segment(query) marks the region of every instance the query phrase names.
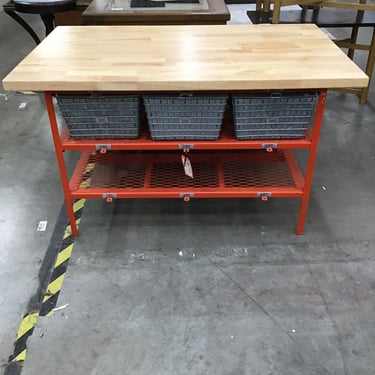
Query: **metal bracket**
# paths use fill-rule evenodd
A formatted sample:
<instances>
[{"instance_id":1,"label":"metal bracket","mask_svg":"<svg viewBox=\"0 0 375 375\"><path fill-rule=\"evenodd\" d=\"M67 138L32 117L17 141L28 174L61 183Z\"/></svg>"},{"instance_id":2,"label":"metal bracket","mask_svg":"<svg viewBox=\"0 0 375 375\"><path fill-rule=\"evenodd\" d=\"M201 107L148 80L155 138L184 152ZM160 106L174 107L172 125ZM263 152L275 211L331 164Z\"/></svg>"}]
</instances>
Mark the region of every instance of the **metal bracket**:
<instances>
[{"instance_id":1,"label":"metal bracket","mask_svg":"<svg viewBox=\"0 0 375 375\"><path fill-rule=\"evenodd\" d=\"M274 152L272 151L278 148L278 145L275 143L265 143L263 144L262 145L262 149L266 149L267 152Z\"/></svg>"},{"instance_id":2,"label":"metal bracket","mask_svg":"<svg viewBox=\"0 0 375 375\"><path fill-rule=\"evenodd\" d=\"M179 144L179 149L186 150L194 149L194 144Z\"/></svg>"},{"instance_id":3,"label":"metal bracket","mask_svg":"<svg viewBox=\"0 0 375 375\"><path fill-rule=\"evenodd\" d=\"M100 144L96 145L96 151L100 151L100 153L105 153L109 150L111 150L111 145L109 144Z\"/></svg>"},{"instance_id":4,"label":"metal bracket","mask_svg":"<svg viewBox=\"0 0 375 375\"><path fill-rule=\"evenodd\" d=\"M194 193L180 193L180 198L181 198L185 199L183 200L187 202L187 201L191 201L189 200L194 197Z\"/></svg>"},{"instance_id":5,"label":"metal bracket","mask_svg":"<svg viewBox=\"0 0 375 375\"><path fill-rule=\"evenodd\" d=\"M104 200L105 198L107 203L111 203L113 200L113 199L117 198L117 194L112 194L104 193L106 194L102 194L102 197Z\"/></svg>"},{"instance_id":6,"label":"metal bracket","mask_svg":"<svg viewBox=\"0 0 375 375\"><path fill-rule=\"evenodd\" d=\"M259 196L262 200L263 201L267 201L269 197L270 198L272 195L272 193L270 192L258 192L257 195L258 198Z\"/></svg>"}]
</instances>

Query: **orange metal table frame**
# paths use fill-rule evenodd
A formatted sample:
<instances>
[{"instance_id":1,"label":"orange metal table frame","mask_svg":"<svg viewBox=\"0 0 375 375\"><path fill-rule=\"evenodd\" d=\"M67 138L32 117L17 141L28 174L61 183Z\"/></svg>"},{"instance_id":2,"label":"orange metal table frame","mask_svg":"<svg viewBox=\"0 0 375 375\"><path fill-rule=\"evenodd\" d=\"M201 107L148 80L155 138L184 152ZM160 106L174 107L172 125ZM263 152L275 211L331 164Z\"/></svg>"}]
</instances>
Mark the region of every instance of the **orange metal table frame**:
<instances>
[{"instance_id":1,"label":"orange metal table frame","mask_svg":"<svg viewBox=\"0 0 375 375\"><path fill-rule=\"evenodd\" d=\"M178 158L185 141L152 141L146 131L137 140L72 140L66 129L60 134L51 92L46 92L45 97L59 169L73 235L77 237L78 231L73 210L73 200L80 198L104 198L110 201L116 198L182 198L187 201L193 198L237 198L241 197L267 199L271 197L280 198L301 198L301 203L296 234L303 234L308 206L312 180L327 90L320 90L313 128L306 132L305 138L293 140L236 140L225 125L219 141L191 141L189 146L194 149L189 156L196 170L194 181L181 173L181 165ZM64 150L84 150L70 181L65 167ZM292 148L305 148L309 150L309 156L304 177L292 152ZM108 148L112 150L126 150L127 153L106 152ZM218 150L214 153L199 152L199 150ZM113 165L121 165L121 169L114 169ZM165 151L151 154L150 150ZM126 168L126 179L121 171ZM180 151L171 155L170 150ZM112 179L108 179L108 174L112 174ZM144 151L135 153L131 150Z\"/></svg>"}]
</instances>

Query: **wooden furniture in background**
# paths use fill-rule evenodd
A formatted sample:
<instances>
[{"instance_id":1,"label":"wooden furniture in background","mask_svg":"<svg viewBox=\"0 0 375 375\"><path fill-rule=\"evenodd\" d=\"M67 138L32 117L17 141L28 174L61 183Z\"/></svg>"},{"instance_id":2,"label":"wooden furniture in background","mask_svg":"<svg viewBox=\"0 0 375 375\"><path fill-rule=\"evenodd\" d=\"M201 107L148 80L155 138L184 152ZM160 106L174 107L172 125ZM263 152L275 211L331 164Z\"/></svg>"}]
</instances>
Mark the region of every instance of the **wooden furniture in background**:
<instances>
[{"instance_id":1,"label":"wooden furniture in background","mask_svg":"<svg viewBox=\"0 0 375 375\"><path fill-rule=\"evenodd\" d=\"M182 10L177 8L175 4L171 3L168 7L154 8L129 8L129 6L121 10L121 0L114 1L114 6L118 6L118 10L111 10L111 0L93 0L87 8L82 14L82 23L88 25L130 25L134 24L141 25L176 25L180 24L184 25L195 24L226 24L230 19L230 14L224 0L206 0L207 4L207 10L203 7L200 9L196 6L191 9ZM131 0L124 0L127 4Z\"/></svg>"},{"instance_id":2,"label":"wooden furniture in background","mask_svg":"<svg viewBox=\"0 0 375 375\"><path fill-rule=\"evenodd\" d=\"M68 11L55 14L55 25L58 26L75 26L82 25L82 14L83 12L91 2L93 0L77 0L76 2L76 6L75 10Z\"/></svg>"},{"instance_id":3,"label":"wooden furniture in background","mask_svg":"<svg viewBox=\"0 0 375 375\"><path fill-rule=\"evenodd\" d=\"M344 9L360 11L375 11L375 4L366 4L366 0L362 0L350 2L343 0L305 0L272 0L273 4L272 23L278 23L280 14L280 9L287 6L294 5L300 5L306 7L325 8ZM257 0L257 7L259 6L258 3L264 1L269 2L269 0Z\"/></svg>"},{"instance_id":4,"label":"wooden furniture in background","mask_svg":"<svg viewBox=\"0 0 375 375\"><path fill-rule=\"evenodd\" d=\"M359 98L360 104L365 104L367 100L370 83L374 68L375 58L375 4L366 4L366 0L360 0L358 3L341 1L295 0L272 0L273 8L271 11L271 2L268 0L257 0L256 12L250 11L247 13L253 23L315 23L317 26L327 28L350 28L350 37L343 40L335 40L335 43L342 48L348 49L348 56L353 60L355 50L367 51L367 60L364 70L370 79L368 86L362 89L354 88L348 88L341 90L347 92L356 94ZM369 42L365 43L358 40L358 33L360 28L370 28L372 31ZM280 10L280 8L298 4L302 6L301 10Z\"/></svg>"}]
</instances>

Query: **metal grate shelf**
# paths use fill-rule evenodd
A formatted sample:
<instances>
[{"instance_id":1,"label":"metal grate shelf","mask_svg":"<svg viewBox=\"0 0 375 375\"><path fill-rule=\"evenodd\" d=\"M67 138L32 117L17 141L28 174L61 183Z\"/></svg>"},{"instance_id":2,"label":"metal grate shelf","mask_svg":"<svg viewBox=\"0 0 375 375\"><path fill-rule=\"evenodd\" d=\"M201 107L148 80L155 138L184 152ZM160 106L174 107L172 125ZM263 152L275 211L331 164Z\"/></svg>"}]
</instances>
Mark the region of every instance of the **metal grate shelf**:
<instances>
[{"instance_id":1,"label":"metal grate shelf","mask_svg":"<svg viewBox=\"0 0 375 375\"><path fill-rule=\"evenodd\" d=\"M70 182L70 187L73 198L99 198L111 196L119 198L177 198L186 196L200 198L247 197L258 197L266 194L275 197L302 197L304 183L304 179L292 152L288 150L269 152L262 150L247 150L249 151L203 152L190 152L189 156L194 172L194 179L185 176L181 160L181 152L139 152L113 151L105 153L95 152L83 152Z\"/></svg>"}]
</instances>

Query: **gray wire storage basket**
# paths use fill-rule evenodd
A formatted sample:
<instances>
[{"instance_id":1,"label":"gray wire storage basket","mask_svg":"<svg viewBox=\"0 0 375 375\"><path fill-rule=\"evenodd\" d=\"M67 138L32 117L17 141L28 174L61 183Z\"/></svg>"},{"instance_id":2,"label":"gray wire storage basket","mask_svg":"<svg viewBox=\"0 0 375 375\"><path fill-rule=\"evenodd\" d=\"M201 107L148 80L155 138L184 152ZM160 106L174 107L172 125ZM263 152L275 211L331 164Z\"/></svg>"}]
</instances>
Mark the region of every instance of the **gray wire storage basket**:
<instances>
[{"instance_id":1,"label":"gray wire storage basket","mask_svg":"<svg viewBox=\"0 0 375 375\"><path fill-rule=\"evenodd\" d=\"M210 95L200 94L189 96L181 96L177 95L144 95L143 98L150 131L152 140L215 140L219 138L224 113L228 95L224 94Z\"/></svg>"},{"instance_id":2,"label":"gray wire storage basket","mask_svg":"<svg viewBox=\"0 0 375 375\"><path fill-rule=\"evenodd\" d=\"M312 123L317 103L318 95L316 92L267 92L263 93L243 94L232 94L233 116L236 138L241 139L270 139L303 138L305 134L307 127Z\"/></svg>"},{"instance_id":3,"label":"gray wire storage basket","mask_svg":"<svg viewBox=\"0 0 375 375\"><path fill-rule=\"evenodd\" d=\"M57 97L57 102L72 138L79 139L138 138L140 129L140 97L137 95L119 95L115 94L111 95L89 95L59 94Z\"/></svg>"}]
</instances>

